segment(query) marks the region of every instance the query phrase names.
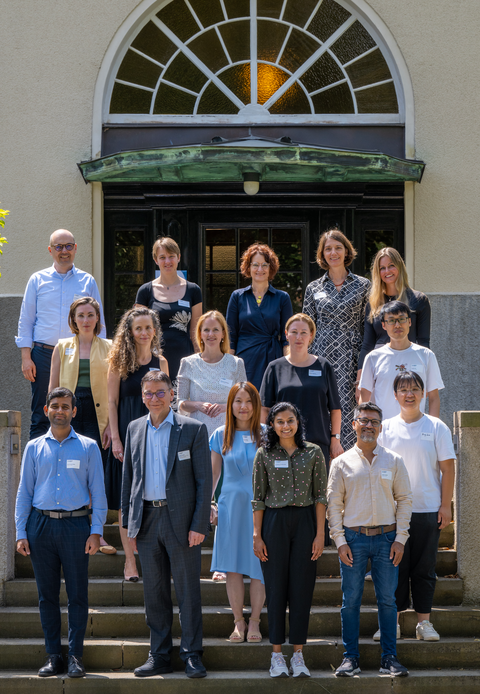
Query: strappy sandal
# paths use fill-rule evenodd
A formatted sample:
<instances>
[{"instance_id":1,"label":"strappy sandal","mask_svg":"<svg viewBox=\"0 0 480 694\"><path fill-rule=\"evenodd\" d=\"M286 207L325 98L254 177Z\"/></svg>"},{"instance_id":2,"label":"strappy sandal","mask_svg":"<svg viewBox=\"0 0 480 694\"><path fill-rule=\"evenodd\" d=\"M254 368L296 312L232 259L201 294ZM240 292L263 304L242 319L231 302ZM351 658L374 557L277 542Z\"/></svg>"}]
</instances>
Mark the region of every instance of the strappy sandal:
<instances>
[{"instance_id":1,"label":"strappy sandal","mask_svg":"<svg viewBox=\"0 0 480 694\"><path fill-rule=\"evenodd\" d=\"M249 626L251 622L259 624L258 625L256 631L248 631L248 634L246 639L248 643L258 643L262 641L262 635L259 629L260 619L256 619L250 618L249 621Z\"/></svg>"},{"instance_id":2,"label":"strappy sandal","mask_svg":"<svg viewBox=\"0 0 480 694\"><path fill-rule=\"evenodd\" d=\"M243 618L234 622L235 626L234 630L228 639L229 642L236 643L242 643L245 641L247 630L247 626L244 619ZM245 622L245 628L243 633L238 629L237 624L242 623L240 622Z\"/></svg>"}]
</instances>

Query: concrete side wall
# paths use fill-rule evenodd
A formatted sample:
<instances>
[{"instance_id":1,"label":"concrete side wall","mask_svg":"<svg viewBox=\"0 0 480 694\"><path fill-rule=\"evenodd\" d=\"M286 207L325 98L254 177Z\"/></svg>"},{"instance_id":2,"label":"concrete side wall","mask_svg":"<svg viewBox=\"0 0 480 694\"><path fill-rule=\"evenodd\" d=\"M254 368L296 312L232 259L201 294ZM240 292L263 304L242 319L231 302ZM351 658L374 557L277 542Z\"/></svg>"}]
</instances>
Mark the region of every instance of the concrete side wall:
<instances>
[{"instance_id":1,"label":"concrete side wall","mask_svg":"<svg viewBox=\"0 0 480 694\"><path fill-rule=\"evenodd\" d=\"M21 456L18 446L17 452L12 453L11 444L11 435L20 436L20 413L13 411L0 411L0 546L0 605L3 604L3 588L5 581L14 579L15 528L14 517L16 493L18 488Z\"/></svg>"}]
</instances>

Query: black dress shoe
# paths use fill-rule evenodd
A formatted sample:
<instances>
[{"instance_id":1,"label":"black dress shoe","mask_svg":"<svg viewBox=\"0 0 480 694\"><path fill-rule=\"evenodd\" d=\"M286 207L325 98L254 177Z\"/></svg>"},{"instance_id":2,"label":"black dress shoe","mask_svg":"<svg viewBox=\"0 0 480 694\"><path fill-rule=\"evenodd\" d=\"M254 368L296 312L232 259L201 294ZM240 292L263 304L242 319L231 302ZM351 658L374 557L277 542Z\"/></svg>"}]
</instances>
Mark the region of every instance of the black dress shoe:
<instances>
[{"instance_id":1,"label":"black dress shoe","mask_svg":"<svg viewBox=\"0 0 480 694\"><path fill-rule=\"evenodd\" d=\"M53 655L48 655L47 659L43 667L39 669L38 674L39 677L46 677L58 675L63 674L65 670L63 658L61 654Z\"/></svg>"},{"instance_id":2,"label":"black dress shoe","mask_svg":"<svg viewBox=\"0 0 480 694\"><path fill-rule=\"evenodd\" d=\"M173 669L169 661L166 660L160 656L149 654L149 656L144 664L134 670L134 675L137 677L148 677L168 673L172 673Z\"/></svg>"},{"instance_id":3,"label":"black dress shoe","mask_svg":"<svg viewBox=\"0 0 480 694\"><path fill-rule=\"evenodd\" d=\"M86 671L82 661L81 657L73 655L68 655L67 662L68 660L68 676L71 678L78 678L86 676Z\"/></svg>"},{"instance_id":4,"label":"black dress shoe","mask_svg":"<svg viewBox=\"0 0 480 694\"><path fill-rule=\"evenodd\" d=\"M194 655L187 658L185 662L185 674L190 678L201 678L206 677L207 673L205 668L199 655Z\"/></svg>"}]
</instances>

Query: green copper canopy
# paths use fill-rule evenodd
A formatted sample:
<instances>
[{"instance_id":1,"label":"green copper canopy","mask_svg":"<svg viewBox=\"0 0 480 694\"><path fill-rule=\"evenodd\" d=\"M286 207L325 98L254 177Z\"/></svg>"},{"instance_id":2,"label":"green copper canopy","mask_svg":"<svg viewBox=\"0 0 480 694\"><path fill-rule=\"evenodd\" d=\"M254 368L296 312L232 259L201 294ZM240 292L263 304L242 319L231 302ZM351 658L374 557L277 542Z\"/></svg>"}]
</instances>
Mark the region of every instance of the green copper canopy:
<instances>
[{"instance_id":1,"label":"green copper canopy","mask_svg":"<svg viewBox=\"0 0 480 694\"><path fill-rule=\"evenodd\" d=\"M287 137L279 141L251 137L233 141L215 137L212 143L144 150L125 151L78 164L86 182L130 183L137 182L197 183L202 182L243 182L243 174L250 172L258 172L261 182L392 182L411 181L420 182L425 166L423 161L401 159L378 152L324 148L305 144L294 144Z\"/></svg>"}]
</instances>

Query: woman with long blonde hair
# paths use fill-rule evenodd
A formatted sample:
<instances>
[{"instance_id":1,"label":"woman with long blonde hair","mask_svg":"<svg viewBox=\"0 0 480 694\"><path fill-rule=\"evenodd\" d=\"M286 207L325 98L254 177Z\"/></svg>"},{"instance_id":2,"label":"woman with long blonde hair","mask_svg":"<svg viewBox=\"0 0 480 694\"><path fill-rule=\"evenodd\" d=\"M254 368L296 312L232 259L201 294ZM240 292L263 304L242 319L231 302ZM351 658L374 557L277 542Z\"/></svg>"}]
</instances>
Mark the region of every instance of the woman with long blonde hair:
<instances>
[{"instance_id":1,"label":"woman with long blonde hair","mask_svg":"<svg viewBox=\"0 0 480 694\"><path fill-rule=\"evenodd\" d=\"M160 349L161 333L159 321L156 312L148 308L138 307L125 312L117 328L108 358L109 367L107 380L108 384L109 419L112 441L105 469L105 487L109 509L120 509L121 505L121 485L124 447L127 428L130 422L145 415L148 411L142 400L141 380L149 370L160 370L168 374L168 364ZM120 535L125 554L124 580L135 582L139 578L134 555L127 537L127 530L122 528L121 517L119 510Z\"/></svg>"},{"instance_id":2,"label":"woman with long blonde hair","mask_svg":"<svg viewBox=\"0 0 480 694\"><path fill-rule=\"evenodd\" d=\"M214 493L223 469L224 475L222 490L218 503L218 524L215 535L211 571L226 573L226 589L234 620L234 630L228 639L234 644L246 640L251 643L261 642L262 638L259 628L260 615L265 599L265 592L262 572L259 559L255 557L252 544L253 524L251 501L253 494L252 482L253 460L260 444L261 430L260 418L261 406L259 395L253 384L244 381L235 384L230 390L227 401L225 425L217 428L210 438ZM245 592L243 575L251 578L250 589L251 613L247 627L243 612Z\"/></svg>"},{"instance_id":3,"label":"woman with long blonde hair","mask_svg":"<svg viewBox=\"0 0 480 694\"><path fill-rule=\"evenodd\" d=\"M409 284L407 272L402 256L395 248L386 247L377 252L372 262L371 271L372 283L366 308L364 337L361 351L359 356L357 380L358 383L366 355L374 349L387 343L389 339L380 319L380 312L384 304L390 301L398 300L408 305L412 312L411 319L411 327L408 337L411 342L429 348L430 340L431 307L428 297L424 294L411 288Z\"/></svg>"}]
</instances>

